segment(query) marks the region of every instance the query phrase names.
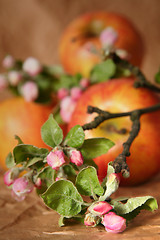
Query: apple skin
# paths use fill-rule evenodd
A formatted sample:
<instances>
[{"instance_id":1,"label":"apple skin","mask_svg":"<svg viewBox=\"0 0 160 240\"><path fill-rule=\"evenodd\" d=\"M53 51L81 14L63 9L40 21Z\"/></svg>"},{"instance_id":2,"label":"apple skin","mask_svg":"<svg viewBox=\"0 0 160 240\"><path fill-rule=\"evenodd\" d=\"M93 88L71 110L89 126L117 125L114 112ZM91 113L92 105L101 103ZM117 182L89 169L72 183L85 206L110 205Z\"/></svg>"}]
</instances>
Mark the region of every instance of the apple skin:
<instances>
[{"instance_id":1,"label":"apple skin","mask_svg":"<svg viewBox=\"0 0 160 240\"><path fill-rule=\"evenodd\" d=\"M122 78L120 79L114 79L107 82L96 84L85 91L78 102L75 110L72 116L71 121L68 127L69 129L77 124L83 125L84 124L92 121L97 114L87 114L87 106L89 105L101 108L100 109L109 111L114 113L117 112L125 112L147 107L159 103L159 97L147 89L142 88L136 89L133 86L134 78ZM160 140L159 134L160 132L160 111L155 111L157 112L148 113L141 116L140 120L141 124L141 128L139 133L132 144L130 150L131 156L126 158L130 171L130 177L126 179L121 177L121 184L130 186L142 183L148 180L160 171L160 150L159 152ZM108 153L94 159L98 167L98 175L101 182L106 175L108 162L112 161L121 153L123 148L122 145L127 139L132 125L131 121L129 117L124 117L120 118L117 118L106 121L95 129L85 131L85 138L104 137L112 140L115 144L108 152ZM124 135L117 132L124 128L128 131Z\"/></svg>"},{"instance_id":2,"label":"apple skin","mask_svg":"<svg viewBox=\"0 0 160 240\"><path fill-rule=\"evenodd\" d=\"M41 139L41 135L40 131L43 124L48 118L50 113L52 113L55 104L47 105L38 104L33 102L26 102L23 98L19 97L15 97L10 99L5 100L0 103L0 153L1 151L0 158L0 168L6 170L7 168L5 164L5 160L8 153L12 151L17 144L17 140L15 140L14 135L18 135L22 140L26 144L30 144L34 145L38 147L43 147L48 148ZM65 124L61 126L65 133L67 128Z\"/></svg>"},{"instance_id":3,"label":"apple skin","mask_svg":"<svg viewBox=\"0 0 160 240\"><path fill-rule=\"evenodd\" d=\"M89 77L90 71L93 67L93 66L101 61L99 56L86 50L86 45L91 43L95 45L97 49L101 49L101 44L99 39L99 35L101 31L107 27L111 26L118 34L118 38L114 46L118 48L126 50L130 56L130 62L136 66L140 66L144 55L144 44L142 38L140 34L133 24L127 18L120 15L116 13L102 12L92 12L81 16L71 22L65 30L62 36L59 47L60 59L62 64L67 72L71 74L81 73L84 77ZM96 23L100 27L98 28L96 27ZM96 35L93 35L95 32L96 31Z\"/></svg>"}]
</instances>

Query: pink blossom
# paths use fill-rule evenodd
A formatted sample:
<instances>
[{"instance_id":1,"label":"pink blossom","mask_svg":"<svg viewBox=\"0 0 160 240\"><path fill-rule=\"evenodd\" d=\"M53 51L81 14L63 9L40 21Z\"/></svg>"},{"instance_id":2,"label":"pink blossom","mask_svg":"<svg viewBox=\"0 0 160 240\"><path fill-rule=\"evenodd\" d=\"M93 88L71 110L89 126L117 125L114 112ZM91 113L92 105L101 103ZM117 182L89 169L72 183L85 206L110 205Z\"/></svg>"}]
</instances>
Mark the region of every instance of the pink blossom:
<instances>
[{"instance_id":1,"label":"pink blossom","mask_svg":"<svg viewBox=\"0 0 160 240\"><path fill-rule=\"evenodd\" d=\"M123 59L127 59L127 61L130 57L129 53L124 49L116 49L116 53L119 57Z\"/></svg>"},{"instance_id":2,"label":"pink blossom","mask_svg":"<svg viewBox=\"0 0 160 240\"><path fill-rule=\"evenodd\" d=\"M108 181L106 182L110 183L116 181L118 184L118 186L120 182L120 178L119 175L115 173L111 173L108 177Z\"/></svg>"},{"instance_id":3,"label":"pink blossom","mask_svg":"<svg viewBox=\"0 0 160 240\"><path fill-rule=\"evenodd\" d=\"M35 186L36 188L40 188L42 184L42 182L41 178L37 178L36 183L35 181Z\"/></svg>"},{"instance_id":4,"label":"pink blossom","mask_svg":"<svg viewBox=\"0 0 160 240\"><path fill-rule=\"evenodd\" d=\"M68 96L69 92L68 89L64 88L60 88L62 89L59 89L57 94L59 99L61 100L62 99L67 96Z\"/></svg>"},{"instance_id":5,"label":"pink blossom","mask_svg":"<svg viewBox=\"0 0 160 240\"><path fill-rule=\"evenodd\" d=\"M85 216L84 220L84 224L87 226L94 227L100 222L100 218L99 217L94 215L90 213L87 213Z\"/></svg>"},{"instance_id":6,"label":"pink blossom","mask_svg":"<svg viewBox=\"0 0 160 240\"><path fill-rule=\"evenodd\" d=\"M71 90L71 98L76 101L80 98L83 92L81 88L77 87L73 87Z\"/></svg>"},{"instance_id":7,"label":"pink blossom","mask_svg":"<svg viewBox=\"0 0 160 240\"><path fill-rule=\"evenodd\" d=\"M71 119L72 115L73 112L76 106L76 101L74 100L69 96L68 96L64 98L63 98L60 104L60 114L62 118L63 121L67 123L69 123Z\"/></svg>"},{"instance_id":8,"label":"pink blossom","mask_svg":"<svg viewBox=\"0 0 160 240\"><path fill-rule=\"evenodd\" d=\"M4 175L4 176L3 180L4 178L4 183L8 186L9 186L14 183L16 176L15 177L12 171L13 170L8 170Z\"/></svg>"},{"instance_id":9,"label":"pink blossom","mask_svg":"<svg viewBox=\"0 0 160 240\"><path fill-rule=\"evenodd\" d=\"M70 162L74 163L75 165L80 166L83 164L83 157L80 151L79 151L75 149L76 150L71 150L69 154L70 156Z\"/></svg>"},{"instance_id":10,"label":"pink blossom","mask_svg":"<svg viewBox=\"0 0 160 240\"><path fill-rule=\"evenodd\" d=\"M114 208L108 203L104 201L102 201L95 203L93 206L93 211L96 215L96 213L100 216L104 215L105 214Z\"/></svg>"},{"instance_id":11,"label":"pink blossom","mask_svg":"<svg viewBox=\"0 0 160 240\"><path fill-rule=\"evenodd\" d=\"M110 212L104 216L102 222L103 226L104 225L107 232L118 233L123 232L126 228L126 219L125 219L122 217L117 215L113 212Z\"/></svg>"},{"instance_id":12,"label":"pink blossom","mask_svg":"<svg viewBox=\"0 0 160 240\"><path fill-rule=\"evenodd\" d=\"M13 86L17 86L20 81L21 81L22 77L21 73L16 71L11 71L8 73L8 77L9 83Z\"/></svg>"},{"instance_id":13,"label":"pink blossom","mask_svg":"<svg viewBox=\"0 0 160 240\"><path fill-rule=\"evenodd\" d=\"M4 90L8 85L8 83L6 77L4 75L0 74L0 90Z\"/></svg>"},{"instance_id":14,"label":"pink blossom","mask_svg":"<svg viewBox=\"0 0 160 240\"><path fill-rule=\"evenodd\" d=\"M33 191L34 186L32 182L26 178L24 177L20 177L22 178L17 178L14 182L12 188L12 195L16 200L21 201L25 198L27 194Z\"/></svg>"},{"instance_id":15,"label":"pink blossom","mask_svg":"<svg viewBox=\"0 0 160 240\"><path fill-rule=\"evenodd\" d=\"M60 167L65 163L64 154L62 150L58 150L57 146L56 148L47 155L47 161L48 165L52 167L52 169L58 170L59 168Z\"/></svg>"},{"instance_id":16,"label":"pink blossom","mask_svg":"<svg viewBox=\"0 0 160 240\"><path fill-rule=\"evenodd\" d=\"M36 84L34 82L30 81L28 82L27 82L21 87L21 91L22 95L27 102L31 102L37 99L38 95L38 88Z\"/></svg>"},{"instance_id":17,"label":"pink blossom","mask_svg":"<svg viewBox=\"0 0 160 240\"><path fill-rule=\"evenodd\" d=\"M82 78L80 82L80 84L83 88L87 88L90 84L90 83L89 79L85 78Z\"/></svg>"},{"instance_id":18,"label":"pink blossom","mask_svg":"<svg viewBox=\"0 0 160 240\"><path fill-rule=\"evenodd\" d=\"M109 46L113 46L115 42L116 42L118 37L118 33L111 27L108 27L106 28L101 32L100 37L100 41L104 47Z\"/></svg>"},{"instance_id":19,"label":"pink blossom","mask_svg":"<svg viewBox=\"0 0 160 240\"><path fill-rule=\"evenodd\" d=\"M23 64L23 70L29 74L29 75L34 76L38 74L42 71L42 66L38 60L32 57L30 57L26 59Z\"/></svg>"},{"instance_id":20,"label":"pink blossom","mask_svg":"<svg viewBox=\"0 0 160 240\"><path fill-rule=\"evenodd\" d=\"M11 55L7 55L3 60L2 64L4 68L8 69L14 67L15 61L15 60Z\"/></svg>"}]
</instances>

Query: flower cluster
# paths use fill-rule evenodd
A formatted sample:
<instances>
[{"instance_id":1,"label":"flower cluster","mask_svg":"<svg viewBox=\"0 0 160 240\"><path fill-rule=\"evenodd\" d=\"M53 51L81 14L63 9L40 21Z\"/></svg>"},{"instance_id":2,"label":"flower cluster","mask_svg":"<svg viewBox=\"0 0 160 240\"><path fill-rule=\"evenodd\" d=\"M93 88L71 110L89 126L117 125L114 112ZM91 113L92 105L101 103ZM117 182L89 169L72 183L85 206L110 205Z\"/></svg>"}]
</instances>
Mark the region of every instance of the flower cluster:
<instances>
[{"instance_id":1,"label":"flower cluster","mask_svg":"<svg viewBox=\"0 0 160 240\"><path fill-rule=\"evenodd\" d=\"M12 197L14 197L17 201L21 201L24 200L27 195L33 191L34 187L38 187L37 188L41 186L41 180L39 179L37 179L33 182L31 175L31 172L24 174L21 178L20 173L25 170L24 169L22 166L21 168L13 167L13 168L7 171L4 175L4 182L7 186L11 186L12 190L11 195L12 193Z\"/></svg>"},{"instance_id":2,"label":"flower cluster","mask_svg":"<svg viewBox=\"0 0 160 240\"><path fill-rule=\"evenodd\" d=\"M57 93L58 98L60 101L60 113L61 117L64 122L69 123L73 112L76 106L78 100L81 96L84 90L90 85L90 81L88 79L84 78L82 78L80 82L80 86L78 87L72 87L70 90L65 88L60 88Z\"/></svg>"}]
</instances>

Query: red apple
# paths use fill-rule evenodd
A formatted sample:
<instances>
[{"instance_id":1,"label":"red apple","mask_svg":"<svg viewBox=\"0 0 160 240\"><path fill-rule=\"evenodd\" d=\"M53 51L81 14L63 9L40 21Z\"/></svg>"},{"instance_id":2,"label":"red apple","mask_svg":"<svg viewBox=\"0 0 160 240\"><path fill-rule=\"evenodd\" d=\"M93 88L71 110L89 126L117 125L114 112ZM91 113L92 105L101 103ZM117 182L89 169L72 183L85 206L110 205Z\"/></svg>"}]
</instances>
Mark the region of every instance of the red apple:
<instances>
[{"instance_id":1,"label":"red apple","mask_svg":"<svg viewBox=\"0 0 160 240\"><path fill-rule=\"evenodd\" d=\"M133 86L134 78L123 78L121 79L115 79L107 82L96 84L85 91L84 93L78 102L69 125L69 129L75 125L78 124L82 125L91 121L92 121L96 114L87 114L87 106L90 105L98 107L103 110L106 110L114 113L117 112L124 112L146 107L151 106L159 102L159 98L152 92L147 89L142 88L136 89ZM142 115L140 119L141 127L139 134L136 138L131 146L130 153L131 151L131 156L127 158L127 162L130 169L130 178L126 179L122 179L122 185L134 185L142 183L156 174L160 169L160 153L159 149L160 143L160 111L155 112L149 113ZM123 150L122 144L128 139L132 124L129 117L123 117L106 121L95 129L85 131L86 138L105 137L112 140L116 145L110 149L108 153L95 159L95 161L98 166L98 174L101 181L106 175L108 162L113 161ZM122 129L126 128L126 133L123 133Z\"/></svg>"},{"instance_id":2,"label":"red apple","mask_svg":"<svg viewBox=\"0 0 160 240\"><path fill-rule=\"evenodd\" d=\"M27 102L23 99L19 97L15 97L4 101L0 103L0 168L6 169L5 160L7 154L13 150L17 143L17 140L14 139L14 135L18 135L22 140L26 144L30 144L34 145L38 147L47 147L43 142L41 138L40 130L43 123L47 120L49 115L53 110L54 104L48 106L46 105L39 104L32 102ZM65 132L66 127L65 125L62 125L62 127Z\"/></svg>"},{"instance_id":3,"label":"red apple","mask_svg":"<svg viewBox=\"0 0 160 240\"><path fill-rule=\"evenodd\" d=\"M102 45L100 39L100 35L104 29L110 27L114 30L117 35L117 39L114 44L114 48L124 50L128 53L128 58L131 63L138 66L141 64L144 53L144 44L140 35L140 34L134 25L127 18L116 13L100 12L92 12L81 16L71 22L64 32L64 33L60 42L60 58L63 65L66 71L71 74L80 73L86 77L88 77L91 70L93 66L101 61L100 57L94 53L88 50L93 47L97 48L98 50L102 48Z\"/></svg>"}]
</instances>

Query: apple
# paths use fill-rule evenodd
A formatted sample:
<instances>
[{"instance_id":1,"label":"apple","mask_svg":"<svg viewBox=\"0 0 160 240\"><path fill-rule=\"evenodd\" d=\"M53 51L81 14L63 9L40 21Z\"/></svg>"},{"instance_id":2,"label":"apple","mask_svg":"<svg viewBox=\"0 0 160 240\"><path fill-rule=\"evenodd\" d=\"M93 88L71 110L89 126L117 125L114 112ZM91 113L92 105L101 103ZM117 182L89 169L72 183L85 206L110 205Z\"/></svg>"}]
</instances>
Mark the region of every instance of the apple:
<instances>
[{"instance_id":1,"label":"apple","mask_svg":"<svg viewBox=\"0 0 160 240\"><path fill-rule=\"evenodd\" d=\"M14 135L18 135L22 140L26 144L30 144L34 145L38 147L47 147L43 142L41 138L40 130L43 123L47 120L49 115L53 110L55 104L49 105L45 105L39 104L32 102L26 102L23 98L19 97L15 97L10 99L5 100L0 103L0 160L0 168L7 169L5 162L6 157L13 149L17 145L17 140L15 140ZM66 124L61 125L61 126L65 133L66 128Z\"/></svg>"},{"instance_id":2,"label":"apple","mask_svg":"<svg viewBox=\"0 0 160 240\"><path fill-rule=\"evenodd\" d=\"M105 35L105 31L107 30L107 37L112 47L114 47L119 55L124 58L127 58L131 63L135 65L140 66L144 53L144 44L141 35L131 21L125 17L120 15L116 13L102 12L92 12L83 15L72 21L65 30L62 36L59 47L60 59L64 68L68 73L72 74L81 73L83 76L88 77L93 66L101 61L100 55L93 53L91 49L95 49L99 51L102 47Z\"/></svg>"},{"instance_id":3,"label":"apple","mask_svg":"<svg viewBox=\"0 0 160 240\"><path fill-rule=\"evenodd\" d=\"M70 128L77 124L83 125L83 124L91 122L97 114L87 114L87 106L89 105L101 108L100 109L109 111L113 113L124 112L130 111L151 106L159 102L159 97L149 90L143 88L135 89L133 86L134 78L120 78L118 79L114 79L107 82L96 84L87 89L80 98L74 111L68 128ZM120 183L123 185L134 185L142 183L148 180L160 171L160 153L159 149L160 143L160 111L157 111L145 114L140 117L141 127L140 132L133 142L130 149L131 156L126 159L130 170L130 177L126 179L122 178ZM107 172L107 164L112 161L121 153L123 148L122 144L128 139L132 124L132 123L129 117L122 117L109 120L104 122L95 129L85 131L85 138L105 137L112 140L116 145L110 149L107 154L101 156L95 159L95 162L98 166L98 171L99 179L102 181Z\"/></svg>"}]
</instances>

